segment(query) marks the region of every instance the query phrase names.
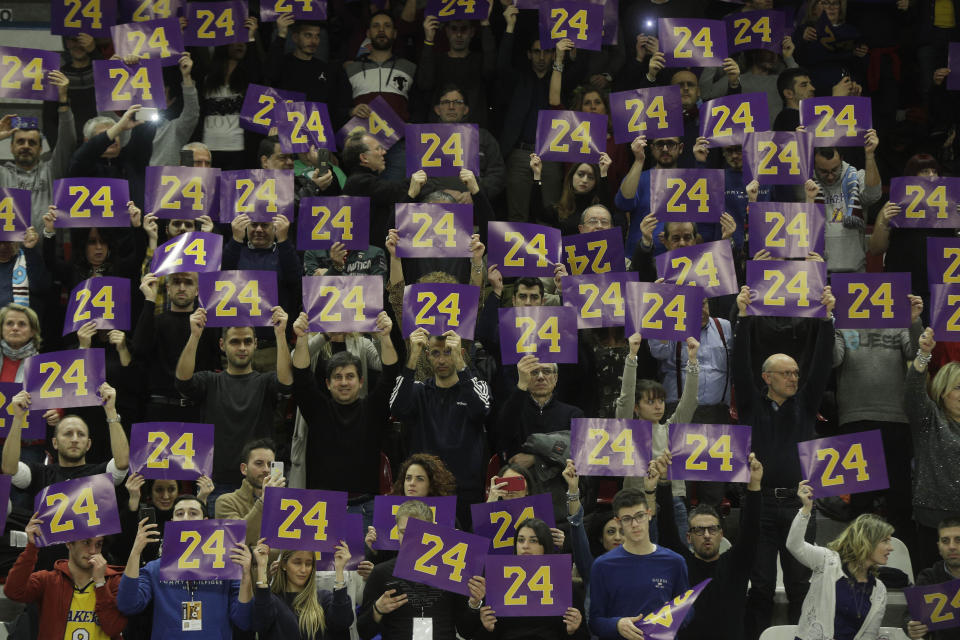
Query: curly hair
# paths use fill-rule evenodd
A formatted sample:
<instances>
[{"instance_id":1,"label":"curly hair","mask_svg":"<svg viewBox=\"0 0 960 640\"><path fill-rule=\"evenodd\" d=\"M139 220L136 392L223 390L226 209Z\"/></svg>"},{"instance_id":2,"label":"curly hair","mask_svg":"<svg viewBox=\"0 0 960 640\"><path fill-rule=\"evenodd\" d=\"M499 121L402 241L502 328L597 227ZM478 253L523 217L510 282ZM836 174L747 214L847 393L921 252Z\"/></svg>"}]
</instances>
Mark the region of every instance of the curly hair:
<instances>
[{"instance_id":1,"label":"curly hair","mask_svg":"<svg viewBox=\"0 0 960 640\"><path fill-rule=\"evenodd\" d=\"M855 520L835 539L827 544L827 548L837 552L843 564L855 567L864 566L869 560L878 544L891 536L894 530L893 526L877 515L868 513L861 515ZM871 568L875 573L879 568L875 566Z\"/></svg>"},{"instance_id":2,"label":"curly hair","mask_svg":"<svg viewBox=\"0 0 960 640\"><path fill-rule=\"evenodd\" d=\"M392 486L392 495L404 495L404 489L405 477L410 466L415 464L420 466L426 471L429 482L428 497L456 495L456 481L454 476L439 457L430 454L418 453L411 456L403 462Z\"/></svg>"}]
</instances>

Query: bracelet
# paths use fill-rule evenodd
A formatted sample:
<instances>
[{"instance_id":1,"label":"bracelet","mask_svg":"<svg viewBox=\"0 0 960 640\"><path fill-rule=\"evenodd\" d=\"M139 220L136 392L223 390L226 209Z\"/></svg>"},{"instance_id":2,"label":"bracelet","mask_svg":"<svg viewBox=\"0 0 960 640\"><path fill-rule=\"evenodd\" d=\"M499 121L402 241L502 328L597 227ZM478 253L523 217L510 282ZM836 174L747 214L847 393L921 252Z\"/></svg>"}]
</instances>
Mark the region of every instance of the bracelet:
<instances>
[{"instance_id":1,"label":"bracelet","mask_svg":"<svg viewBox=\"0 0 960 640\"><path fill-rule=\"evenodd\" d=\"M579 500L579 496L580 496L579 492L574 493L568 492L567 491L566 495L568 502Z\"/></svg>"},{"instance_id":2,"label":"bracelet","mask_svg":"<svg viewBox=\"0 0 960 640\"><path fill-rule=\"evenodd\" d=\"M554 62L552 66L552 67L555 71L560 72L562 73L564 69L563 65L558 63Z\"/></svg>"},{"instance_id":3,"label":"bracelet","mask_svg":"<svg viewBox=\"0 0 960 640\"><path fill-rule=\"evenodd\" d=\"M336 582L336 580L333 584L334 589L341 589L345 587L347 583L343 582Z\"/></svg>"},{"instance_id":4,"label":"bracelet","mask_svg":"<svg viewBox=\"0 0 960 640\"><path fill-rule=\"evenodd\" d=\"M644 493L648 495L652 495L656 494L656 489L652 490L648 490L644 489Z\"/></svg>"},{"instance_id":5,"label":"bracelet","mask_svg":"<svg viewBox=\"0 0 960 640\"><path fill-rule=\"evenodd\" d=\"M434 43L431 41L424 40L423 44L426 46L434 46Z\"/></svg>"},{"instance_id":6,"label":"bracelet","mask_svg":"<svg viewBox=\"0 0 960 640\"><path fill-rule=\"evenodd\" d=\"M932 358L932 353L925 353L921 350L919 348L915 359L916 363L923 367L927 367Z\"/></svg>"},{"instance_id":7,"label":"bracelet","mask_svg":"<svg viewBox=\"0 0 960 640\"><path fill-rule=\"evenodd\" d=\"M687 360L686 371L689 374L699 374L700 368L699 361L695 359Z\"/></svg>"},{"instance_id":8,"label":"bracelet","mask_svg":"<svg viewBox=\"0 0 960 640\"><path fill-rule=\"evenodd\" d=\"M375 601L373 604L373 608L375 612L381 616L385 616L386 614L378 609L378 608Z\"/></svg>"}]
</instances>

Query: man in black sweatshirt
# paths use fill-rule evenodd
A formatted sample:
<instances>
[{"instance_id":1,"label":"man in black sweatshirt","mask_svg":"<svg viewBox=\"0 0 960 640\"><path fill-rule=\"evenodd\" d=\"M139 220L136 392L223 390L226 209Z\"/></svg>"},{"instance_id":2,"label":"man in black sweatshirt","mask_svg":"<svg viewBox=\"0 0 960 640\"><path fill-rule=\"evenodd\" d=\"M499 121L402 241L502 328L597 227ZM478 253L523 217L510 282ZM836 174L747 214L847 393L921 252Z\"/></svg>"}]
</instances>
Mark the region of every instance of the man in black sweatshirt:
<instances>
[{"instance_id":1,"label":"man in black sweatshirt","mask_svg":"<svg viewBox=\"0 0 960 640\"><path fill-rule=\"evenodd\" d=\"M935 564L919 573L916 580L916 585L935 585L960 579L960 518L949 518L944 520L939 524L937 545L942 561ZM914 619L908 610L903 613L903 629L911 639L916 640L926 637L932 640L960 640L960 627L944 629L930 632L925 624ZM947 593L948 597L952 597L953 593Z\"/></svg>"}]
</instances>

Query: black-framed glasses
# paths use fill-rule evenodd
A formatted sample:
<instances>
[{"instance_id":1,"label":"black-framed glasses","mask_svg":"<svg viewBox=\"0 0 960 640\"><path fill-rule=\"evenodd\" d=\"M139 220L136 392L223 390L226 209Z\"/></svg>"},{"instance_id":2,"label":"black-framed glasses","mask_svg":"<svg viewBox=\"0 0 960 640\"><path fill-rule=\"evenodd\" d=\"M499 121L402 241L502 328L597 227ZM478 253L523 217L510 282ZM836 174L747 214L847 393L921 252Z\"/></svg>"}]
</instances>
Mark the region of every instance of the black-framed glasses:
<instances>
[{"instance_id":1,"label":"black-framed glasses","mask_svg":"<svg viewBox=\"0 0 960 640\"><path fill-rule=\"evenodd\" d=\"M624 527L628 527L635 522L641 523L649 517L649 512L638 512L632 515L620 516L619 515L618 520Z\"/></svg>"},{"instance_id":2,"label":"black-framed glasses","mask_svg":"<svg viewBox=\"0 0 960 640\"><path fill-rule=\"evenodd\" d=\"M445 107L450 107L464 105L465 101L461 99L451 100L440 100L438 105Z\"/></svg>"},{"instance_id":3,"label":"black-framed glasses","mask_svg":"<svg viewBox=\"0 0 960 640\"><path fill-rule=\"evenodd\" d=\"M653 147L659 150L669 149L672 150L677 148L679 144L677 141L671 140L658 140L653 143Z\"/></svg>"},{"instance_id":4,"label":"black-framed glasses","mask_svg":"<svg viewBox=\"0 0 960 640\"><path fill-rule=\"evenodd\" d=\"M711 525L709 526L705 526L689 527L689 532L696 536L702 536L708 533L711 535L716 535L720 530L720 525Z\"/></svg>"}]
</instances>

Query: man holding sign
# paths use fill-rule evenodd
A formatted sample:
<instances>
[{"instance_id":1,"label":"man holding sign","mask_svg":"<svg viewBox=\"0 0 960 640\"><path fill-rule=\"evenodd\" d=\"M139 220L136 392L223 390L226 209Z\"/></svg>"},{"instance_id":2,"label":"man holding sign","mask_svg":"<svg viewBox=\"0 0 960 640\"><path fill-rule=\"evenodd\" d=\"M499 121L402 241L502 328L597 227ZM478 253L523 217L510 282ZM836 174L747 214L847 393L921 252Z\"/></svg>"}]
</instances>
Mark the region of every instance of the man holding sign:
<instances>
[{"instance_id":1,"label":"man holding sign","mask_svg":"<svg viewBox=\"0 0 960 640\"><path fill-rule=\"evenodd\" d=\"M953 581L960 580L960 518L949 518L942 521L937 530L937 546L942 561L935 562L931 567L923 570L917 575L916 586L931 585L937 585ZM903 629L912 640L918 640L925 637L929 637L933 640L957 640L960 636L960 620L954 629L933 631L932 635L924 622L919 620L908 610L903 617Z\"/></svg>"},{"instance_id":2,"label":"man holding sign","mask_svg":"<svg viewBox=\"0 0 960 640\"><path fill-rule=\"evenodd\" d=\"M123 143L121 135L143 124L144 120L136 118L141 109L141 105L134 105L126 110L119 121L106 116L97 116L88 120L83 126L84 142L73 154L68 172L70 176L126 179L129 184L130 199L139 205L144 202L144 192L146 168L151 153L153 136L150 131L154 128L152 124L148 125L148 131L129 136L129 142Z\"/></svg>"}]
</instances>

